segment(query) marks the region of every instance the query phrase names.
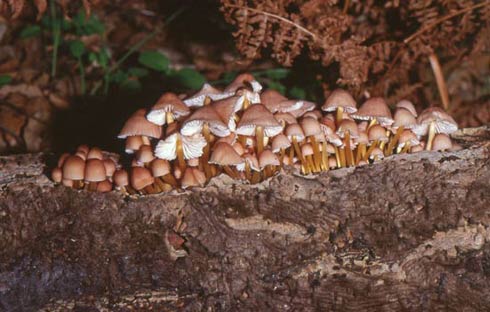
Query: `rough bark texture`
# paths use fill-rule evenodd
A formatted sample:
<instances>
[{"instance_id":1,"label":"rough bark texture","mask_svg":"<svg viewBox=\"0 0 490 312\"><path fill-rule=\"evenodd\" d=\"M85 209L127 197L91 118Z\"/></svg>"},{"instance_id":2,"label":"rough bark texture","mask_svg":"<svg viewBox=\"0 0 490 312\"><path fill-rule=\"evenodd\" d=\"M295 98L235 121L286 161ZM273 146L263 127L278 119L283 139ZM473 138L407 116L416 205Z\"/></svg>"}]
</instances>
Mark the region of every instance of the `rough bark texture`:
<instances>
[{"instance_id":1,"label":"rough bark texture","mask_svg":"<svg viewBox=\"0 0 490 312\"><path fill-rule=\"evenodd\" d=\"M490 311L490 150L489 131L480 128L463 131L457 139L466 149L457 152L398 155L373 165L327 172L313 178L284 173L256 186L242 185L220 176L206 188L187 192L127 198L118 193L96 194L53 185L45 175L44 154L0 157L0 310L11 311L127 311L132 309L163 311L185 310L230 311L391 311L395 310L410 311L446 310L453 311Z\"/></svg>"}]
</instances>

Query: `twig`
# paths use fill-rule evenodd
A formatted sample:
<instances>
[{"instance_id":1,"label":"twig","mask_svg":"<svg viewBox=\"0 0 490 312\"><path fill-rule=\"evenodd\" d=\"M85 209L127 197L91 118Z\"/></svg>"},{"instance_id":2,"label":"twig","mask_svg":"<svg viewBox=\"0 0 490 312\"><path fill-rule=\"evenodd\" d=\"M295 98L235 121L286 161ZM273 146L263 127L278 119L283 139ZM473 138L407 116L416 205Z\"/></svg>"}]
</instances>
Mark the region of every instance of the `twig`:
<instances>
[{"instance_id":1,"label":"twig","mask_svg":"<svg viewBox=\"0 0 490 312\"><path fill-rule=\"evenodd\" d=\"M435 76L438 89L444 109L448 111L449 105L449 99L448 90L446 84L440 64L436 54L434 53L433 53L429 55L429 61L431 65L433 72Z\"/></svg>"},{"instance_id":2,"label":"twig","mask_svg":"<svg viewBox=\"0 0 490 312\"><path fill-rule=\"evenodd\" d=\"M406 44L411 41L417 37L421 34L432 28L445 21L454 17L465 13L485 6L490 5L490 1L484 1L484 2L462 9L447 15L443 17L438 19L432 23L427 25L423 27L413 34L411 35L403 41Z\"/></svg>"},{"instance_id":3,"label":"twig","mask_svg":"<svg viewBox=\"0 0 490 312\"><path fill-rule=\"evenodd\" d=\"M346 14L347 14L350 4L350 0L345 0L343 9L343 13Z\"/></svg>"},{"instance_id":4,"label":"twig","mask_svg":"<svg viewBox=\"0 0 490 312\"><path fill-rule=\"evenodd\" d=\"M298 29L309 35L314 39L317 39L317 35L310 31L304 27L288 19L275 14L248 7L246 7L235 5L227 5L227 7L245 10L268 16L273 18L278 19L297 28Z\"/></svg>"}]
</instances>

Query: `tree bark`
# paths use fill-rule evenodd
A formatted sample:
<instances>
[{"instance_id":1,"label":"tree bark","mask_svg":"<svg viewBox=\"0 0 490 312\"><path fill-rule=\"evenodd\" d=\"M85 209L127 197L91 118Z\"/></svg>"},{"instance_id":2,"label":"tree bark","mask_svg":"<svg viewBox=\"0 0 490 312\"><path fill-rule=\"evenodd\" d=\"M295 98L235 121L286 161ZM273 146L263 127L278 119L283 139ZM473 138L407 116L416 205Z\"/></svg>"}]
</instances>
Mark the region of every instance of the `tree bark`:
<instances>
[{"instance_id":1,"label":"tree bark","mask_svg":"<svg viewBox=\"0 0 490 312\"><path fill-rule=\"evenodd\" d=\"M457 152L424 152L408 155L395 155L375 164L354 168L335 170L313 177L304 177L288 171L258 185L244 185L222 176L213 180L207 187L191 191L127 198L116 192L101 194L55 186L46 176L48 155L41 154L0 157L0 310L11 311L127 311L133 309L163 311L171 310L242 311L418 311L439 310L462 311L490 311L490 132L485 128L463 130L454 138L465 148Z\"/></svg>"}]
</instances>

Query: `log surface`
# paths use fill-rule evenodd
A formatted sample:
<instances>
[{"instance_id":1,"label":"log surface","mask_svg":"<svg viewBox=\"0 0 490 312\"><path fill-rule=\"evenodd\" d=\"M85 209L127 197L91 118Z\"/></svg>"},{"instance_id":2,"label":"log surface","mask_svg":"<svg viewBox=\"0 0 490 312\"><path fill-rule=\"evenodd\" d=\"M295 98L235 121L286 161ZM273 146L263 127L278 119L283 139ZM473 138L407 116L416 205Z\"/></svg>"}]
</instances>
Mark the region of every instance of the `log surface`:
<instances>
[{"instance_id":1,"label":"log surface","mask_svg":"<svg viewBox=\"0 0 490 312\"><path fill-rule=\"evenodd\" d=\"M127 311L136 309L162 311L431 311L490 311L490 134L486 128L464 129L456 138L465 149L454 152L395 155L373 165L330 171L314 177L303 177L287 171L255 186L241 184L222 176L215 179L205 188L191 191L127 198L116 192L100 194L74 190L54 185L45 174L47 155L41 154L0 157L0 311Z\"/></svg>"}]
</instances>

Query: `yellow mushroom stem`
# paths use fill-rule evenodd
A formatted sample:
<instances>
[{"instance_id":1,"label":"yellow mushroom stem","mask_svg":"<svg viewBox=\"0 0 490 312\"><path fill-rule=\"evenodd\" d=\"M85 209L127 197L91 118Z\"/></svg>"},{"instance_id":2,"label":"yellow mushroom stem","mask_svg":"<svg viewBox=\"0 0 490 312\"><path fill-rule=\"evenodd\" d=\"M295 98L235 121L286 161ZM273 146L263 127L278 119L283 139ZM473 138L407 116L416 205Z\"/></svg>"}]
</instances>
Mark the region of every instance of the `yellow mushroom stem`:
<instances>
[{"instance_id":1,"label":"yellow mushroom stem","mask_svg":"<svg viewBox=\"0 0 490 312\"><path fill-rule=\"evenodd\" d=\"M313 158L315 167L315 171L318 172L320 171L321 161L321 154L319 148L319 146L314 136L310 136L309 139L311 143L313 151Z\"/></svg>"},{"instance_id":2,"label":"yellow mushroom stem","mask_svg":"<svg viewBox=\"0 0 490 312\"><path fill-rule=\"evenodd\" d=\"M141 136L143 144L144 145L151 145L150 139L146 136L141 135L143 136Z\"/></svg>"},{"instance_id":3,"label":"yellow mushroom stem","mask_svg":"<svg viewBox=\"0 0 490 312\"><path fill-rule=\"evenodd\" d=\"M177 137L176 146L176 152L178 161L179 169L183 172L185 172L186 167L186 163L184 158L182 142L180 138L181 137Z\"/></svg>"},{"instance_id":4,"label":"yellow mushroom stem","mask_svg":"<svg viewBox=\"0 0 490 312\"><path fill-rule=\"evenodd\" d=\"M435 123L433 122L431 122L429 126L428 138L427 139L426 150L429 151L432 149L433 141L436 133L435 132Z\"/></svg>"},{"instance_id":5,"label":"yellow mushroom stem","mask_svg":"<svg viewBox=\"0 0 490 312\"><path fill-rule=\"evenodd\" d=\"M261 177L261 173L256 171L256 172L253 173L251 181L251 184L255 184L260 182Z\"/></svg>"},{"instance_id":6,"label":"yellow mushroom stem","mask_svg":"<svg viewBox=\"0 0 490 312\"><path fill-rule=\"evenodd\" d=\"M372 142L370 146L365 154L363 158L364 161L367 161L369 158L372 152L376 147L378 144L378 140L374 140L376 141Z\"/></svg>"},{"instance_id":7,"label":"yellow mushroom stem","mask_svg":"<svg viewBox=\"0 0 490 312\"><path fill-rule=\"evenodd\" d=\"M310 155L306 155L308 156L305 156L306 162L309 170L309 174L311 172L317 172L317 167L316 169L315 164L312 156Z\"/></svg>"},{"instance_id":8,"label":"yellow mushroom stem","mask_svg":"<svg viewBox=\"0 0 490 312\"><path fill-rule=\"evenodd\" d=\"M146 188L145 186L143 190L148 194L155 194L156 192L156 191L152 184L149 185L146 186Z\"/></svg>"},{"instance_id":9,"label":"yellow mushroom stem","mask_svg":"<svg viewBox=\"0 0 490 312\"><path fill-rule=\"evenodd\" d=\"M208 124L204 122L203 129L203 134L207 143L203 150L203 154L200 159L200 163L201 163L205 174L206 180L209 180L212 176L211 167L210 169L209 159L210 145L212 140Z\"/></svg>"},{"instance_id":10,"label":"yellow mushroom stem","mask_svg":"<svg viewBox=\"0 0 490 312\"><path fill-rule=\"evenodd\" d=\"M212 101L212 99L208 96L206 96L203 103L205 105L209 105Z\"/></svg>"},{"instance_id":11,"label":"yellow mushroom stem","mask_svg":"<svg viewBox=\"0 0 490 312\"><path fill-rule=\"evenodd\" d=\"M223 168L226 174L233 178L233 179L237 179L238 177L235 171L227 165L224 165Z\"/></svg>"},{"instance_id":12,"label":"yellow mushroom stem","mask_svg":"<svg viewBox=\"0 0 490 312\"><path fill-rule=\"evenodd\" d=\"M355 164L351 147L350 142L350 132L348 131L346 131L344 135L344 141L346 156L346 165L348 166L352 166Z\"/></svg>"},{"instance_id":13,"label":"yellow mushroom stem","mask_svg":"<svg viewBox=\"0 0 490 312\"><path fill-rule=\"evenodd\" d=\"M362 160L364 155L366 151L366 147L365 143L359 143L357 147L356 156L356 160L355 164L358 165L361 160Z\"/></svg>"},{"instance_id":14,"label":"yellow mushroom stem","mask_svg":"<svg viewBox=\"0 0 490 312\"><path fill-rule=\"evenodd\" d=\"M246 96L244 96L243 106L243 110L245 110L250 106L250 102Z\"/></svg>"},{"instance_id":15,"label":"yellow mushroom stem","mask_svg":"<svg viewBox=\"0 0 490 312\"><path fill-rule=\"evenodd\" d=\"M89 191L93 192L96 191L97 187L97 182L88 182L88 184L86 184L86 186L88 190Z\"/></svg>"},{"instance_id":16,"label":"yellow mushroom stem","mask_svg":"<svg viewBox=\"0 0 490 312\"><path fill-rule=\"evenodd\" d=\"M388 156L392 154L395 147L401 135L404 130L404 128L403 126L399 126L394 136L390 140L386 150L386 155Z\"/></svg>"},{"instance_id":17,"label":"yellow mushroom stem","mask_svg":"<svg viewBox=\"0 0 490 312\"><path fill-rule=\"evenodd\" d=\"M281 168L283 165L283 161L286 154L286 152L285 148L281 148L280 151L279 160Z\"/></svg>"},{"instance_id":18,"label":"yellow mushroom stem","mask_svg":"<svg viewBox=\"0 0 490 312\"><path fill-rule=\"evenodd\" d=\"M304 158L302 154L301 149L299 145L295 136L293 136L292 139L293 147L298 159L299 159L301 163L304 163ZM292 157L291 160L293 159Z\"/></svg>"},{"instance_id":19,"label":"yellow mushroom stem","mask_svg":"<svg viewBox=\"0 0 490 312\"><path fill-rule=\"evenodd\" d=\"M339 150L339 155L340 163L339 167L341 168L346 167L346 162L345 147L340 147Z\"/></svg>"},{"instance_id":20,"label":"yellow mushroom stem","mask_svg":"<svg viewBox=\"0 0 490 312\"><path fill-rule=\"evenodd\" d=\"M376 118L372 119L371 119L366 130L367 131L373 126L377 124L378 123Z\"/></svg>"},{"instance_id":21,"label":"yellow mushroom stem","mask_svg":"<svg viewBox=\"0 0 490 312\"><path fill-rule=\"evenodd\" d=\"M404 153L408 153L410 150L411 145L410 141L407 141L403 147L400 152L400 154Z\"/></svg>"},{"instance_id":22,"label":"yellow mushroom stem","mask_svg":"<svg viewBox=\"0 0 490 312\"><path fill-rule=\"evenodd\" d=\"M264 146L264 134L263 127L259 126L256 126L256 137L257 151L257 155L259 155L262 153Z\"/></svg>"},{"instance_id":23,"label":"yellow mushroom stem","mask_svg":"<svg viewBox=\"0 0 490 312\"><path fill-rule=\"evenodd\" d=\"M248 181L251 182L252 178L252 174L249 162L247 160L245 163L245 176Z\"/></svg>"},{"instance_id":24,"label":"yellow mushroom stem","mask_svg":"<svg viewBox=\"0 0 490 312\"><path fill-rule=\"evenodd\" d=\"M337 167L340 167L341 165L340 157L340 153L339 148L336 148L338 147L334 145L335 154L336 164L337 162Z\"/></svg>"},{"instance_id":25,"label":"yellow mushroom stem","mask_svg":"<svg viewBox=\"0 0 490 312\"><path fill-rule=\"evenodd\" d=\"M343 118L343 116L344 108L342 106L338 106L336 110L336 125L338 126L341 122Z\"/></svg>"},{"instance_id":26,"label":"yellow mushroom stem","mask_svg":"<svg viewBox=\"0 0 490 312\"><path fill-rule=\"evenodd\" d=\"M322 142L322 152L321 150L322 158L321 168L323 171L327 171L329 170L328 161L328 154L326 150L327 148L327 144L326 142Z\"/></svg>"},{"instance_id":27,"label":"yellow mushroom stem","mask_svg":"<svg viewBox=\"0 0 490 312\"><path fill-rule=\"evenodd\" d=\"M167 124L171 124L175 121L174 116L172 112L166 112L166 124L169 125Z\"/></svg>"}]
</instances>

